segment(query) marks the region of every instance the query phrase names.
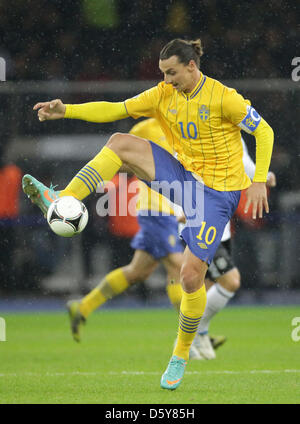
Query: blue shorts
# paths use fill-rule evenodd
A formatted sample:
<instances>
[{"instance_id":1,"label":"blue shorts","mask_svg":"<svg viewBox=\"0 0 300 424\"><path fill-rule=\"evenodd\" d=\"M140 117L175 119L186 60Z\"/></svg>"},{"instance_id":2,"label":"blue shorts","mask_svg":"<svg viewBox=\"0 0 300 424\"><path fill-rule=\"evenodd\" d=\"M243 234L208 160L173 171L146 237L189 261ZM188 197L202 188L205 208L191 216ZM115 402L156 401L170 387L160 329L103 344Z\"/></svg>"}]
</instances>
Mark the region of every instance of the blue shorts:
<instances>
[{"instance_id":1,"label":"blue shorts","mask_svg":"<svg viewBox=\"0 0 300 424\"><path fill-rule=\"evenodd\" d=\"M131 247L136 250L138 249L145 251L153 256L157 260L158 260L171 254L183 251L183 245L178 234L178 223L175 216L144 216L138 215L138 222L140 226L140 229L131 242Z\"/></svg>"},{"instance_id":2,"label":"blue shorts","mask_svg":"<svg viewBox=\"0 0 300 424\"><path fill-rule=\"evenodd\" d=\"M214 256L222 237L224 229L227 223L231 218L237 207L240 197L240 191L216 191L206 186L195 178L191 172L186 170L181 163L165 150L154 143L150 141L155 165L155 181L150 182L144 181L150 188L155 190L162 194L173 202L181 206L187 219L186 224L180 235L184 240L193 254L208 264L210 264Z\"/></svg>"}]
</instances>

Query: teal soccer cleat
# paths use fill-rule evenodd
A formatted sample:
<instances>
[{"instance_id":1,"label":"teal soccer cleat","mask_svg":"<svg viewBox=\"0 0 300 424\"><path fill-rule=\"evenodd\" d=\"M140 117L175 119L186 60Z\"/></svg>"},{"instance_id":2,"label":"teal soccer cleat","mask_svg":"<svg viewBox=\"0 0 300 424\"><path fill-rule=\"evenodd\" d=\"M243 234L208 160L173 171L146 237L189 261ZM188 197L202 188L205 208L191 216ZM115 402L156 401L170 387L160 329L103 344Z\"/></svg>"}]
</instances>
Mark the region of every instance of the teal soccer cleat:
<instances>
[{"instance_id":1,"label":"teal soccer cleat","mask_svg":"<svg viewBox=\"0 0 300 424\"><path fill-rule=\"evenodd\" d=\"M172 356L167 368L161 379L161 387L165 389L174 390L178 387L182 380L187 362L187 361L174 355L175 356Z\"/></svg>"},{"instance_id":2,"label":"teal soccer cleat","mask_svg":"<svg viewBox=\"0 0 300 424\"><path fill-rule=\"evenodd\" d=\"M30 200L40 208L44 216L46 217L48 209L51 203L58 198L59 191L54 191L52 184L49 188L41 183L29 174L25 174L22 179L22 187L24 192L30 199Z\"/></svg>"}]
</instances>

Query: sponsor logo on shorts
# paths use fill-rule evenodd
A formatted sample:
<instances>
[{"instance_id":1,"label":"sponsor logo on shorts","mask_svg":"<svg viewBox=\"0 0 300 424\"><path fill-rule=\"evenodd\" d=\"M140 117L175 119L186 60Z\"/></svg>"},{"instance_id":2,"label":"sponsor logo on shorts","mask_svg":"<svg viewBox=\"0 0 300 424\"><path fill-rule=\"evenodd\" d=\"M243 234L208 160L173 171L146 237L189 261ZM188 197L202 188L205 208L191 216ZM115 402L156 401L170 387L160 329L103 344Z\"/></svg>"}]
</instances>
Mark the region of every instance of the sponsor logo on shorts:
<instances>
[{"instance_id":1,"label":"sponsor logo on shorts","mask_svg":"<svg viewBox=\"0 0 300 424\"><path fill-rule=\"evenodd\" d=\"M168 242L170 246L174 247L176 244L176 239L174 235L170 235L168 238Z\"/></svg>"}]
</instances>

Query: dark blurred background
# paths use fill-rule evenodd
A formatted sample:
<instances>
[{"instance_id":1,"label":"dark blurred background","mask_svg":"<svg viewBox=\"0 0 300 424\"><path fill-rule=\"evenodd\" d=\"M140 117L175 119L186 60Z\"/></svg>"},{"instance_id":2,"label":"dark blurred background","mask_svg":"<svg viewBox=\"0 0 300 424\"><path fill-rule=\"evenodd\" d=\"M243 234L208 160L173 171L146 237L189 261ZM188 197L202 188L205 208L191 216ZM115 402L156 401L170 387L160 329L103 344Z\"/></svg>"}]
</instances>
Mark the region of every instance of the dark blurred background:
<instances>
[{"instance_id":1,"label":"dark blurred background","mask_svg":"<svg viewBox=\"0 0 300 424\"><path fill-rule=\"evenodd\" d=\"M207 0L202 1L184 0L167 0L163 2L152 0L74 0L54 1L34 0L27 1L1 0L0 5L0 30L2 55L10 59L9 80L79 80L144 79L152 80L161 77L157 65L157 58L162 46L170 39L183 36L192 38L201 36L205 49L203 64L206 73L218 79L247 78L290 78L290 64L299 47L299 35L300 9L298 1L265 0L259 1Z\"/></svg>"},{"instance_id":2,"label":"dark blurred background","mask_svg":"<svg viewBox=\"0 0 300 424\"><path fill-rule=\"evenodd\" d=\"M157 83L161 78L158 66L158 55L164 44L174 38L201 38L204 47L201 68L204 73L235 88L253 104L274 129L275 143L271 169L277 176L277 187L271 190L269 199L271 212L258 225L237 216L233 219L235 260L241 271L243 287L236 299L249 296L257 302L274 294L278 299L289 293L300 292L300 213L299 82L292 80L292 59L300 55L300 6L298 1L265 0L257 1L206 0L202 1L180 0L163 2L151 0L96 0L32 1L0 0L0 56L6 60L6 82L0 82L0 231L0 294L9 295L33 293L45 295L85 292L96 284L110 269L128 262L132 254L127 240L120 246L110 232L108 219L97 216L96 209L99 194L92 195L86 202L90 212L89 225L80 237L68 240L54 236L38 211L20 191L20 179L23 174L30 173L47 184L54 183L63 188L73 175L103 146L109 135L115 131L128 131L134 123L133 119L100 125L71 120L40 123L31 107L37 102L60 97L65 104L97 100L119 101L128 98ZM137 296L147 301L164 291L164 275L160 268L142 288L132 289L128 296ZM255 139L245 135L250 154L255 159Z\"/></svg>"}]
</instances>

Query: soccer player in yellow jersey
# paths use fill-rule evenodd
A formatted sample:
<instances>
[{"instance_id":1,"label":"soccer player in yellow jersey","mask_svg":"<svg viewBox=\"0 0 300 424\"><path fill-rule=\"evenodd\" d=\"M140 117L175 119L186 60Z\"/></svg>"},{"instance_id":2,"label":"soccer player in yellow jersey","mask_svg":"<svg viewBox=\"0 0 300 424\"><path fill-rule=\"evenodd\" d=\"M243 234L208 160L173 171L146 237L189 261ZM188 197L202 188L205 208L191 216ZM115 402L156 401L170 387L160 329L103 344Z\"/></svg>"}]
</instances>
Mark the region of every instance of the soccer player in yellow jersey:
<instances>
[{"instance_id":1,"label":"soccer player in yellow jersey","mask_svg":"<svg viewBox=\"0 0 300 424\"><path fill-rule=\"evenodd\" d=\"M188 223L181 234L187 245L181 269L182 298L180 310L177 342L168 366L161 379L161 387L172 390L176 389L182 381L191 345L206 305L206 294L204 280L207 269L220 242L225 226L237 207L241 190L247 189L247 200L245 211L252 204L252 218L263 217L263 210L269 211L266 189L266 181L272 153L273 141L273 130L249 102L234 90L203 74L200 69L200 58L202 54L201 40L191 41L176 39L164 46L160 53L159 67L164 76L164 81L135 97L122 102L95 102L77 105L65 105L60 99L35 104L40 121L64 118L85 120L95 122L107 122L129 117L153 117L158 120L170 146L177 154L177 159L151 141L128 134L117 133L112 135L103 149L74 178L65 189L57 194L29 175L23 176L23 190L45 213L50 204L49 197L71 195L82 200L96 188L97 184L111 179L120 168L124 164L149 185L182 206ZM242 160L243 152L240 133L242 129L254 135L256 140L256 169L252 184L245 172Z\"/></svg>"},{"instance_id":2,"label":"soccer player in yellow jersey","mask_svg":"<svg viewBox=\"0 0 300 424\"><path fill-rule=\"evenodd\" d=\"M80 333L82 325L93 311L104 304L108 300L121 294L133 284L146 280L161 261L167 272L167 291L169 298L175 309L179 311L182 293L179 277L180 268L182 263L182 245L177 237L178 223L170 203L158 193L152 190L144 182L139 181L139 193L137 202L138 218L140 229L133 239L131 245L136 251L130 264L109 272L101 281L99 285L84 297L81 301L73 300L68 302L68 306L71 324L71 330L75 341L80 341ZM225 228L221 242L207 272L206 278L217 283L209 290L205 312L199 324L198 331L190 350L189 359L211 359L215 358L214 348L225 342L224 336L215 336L211 339L207 334L210 320L219 310L223 308L239 286L239 273L233 262L230 252L230 221ZM171 153L170 148L162 131L157 121L152 118L148 118L133 126L129 133L140 137L150 139ZM255 170L255 165L248 154L247 148L243 142L244 155L243 162L247 174L253 178ZM179 214L180 218L182 213L180 209Z\"/></svg>"}]
</instances>

